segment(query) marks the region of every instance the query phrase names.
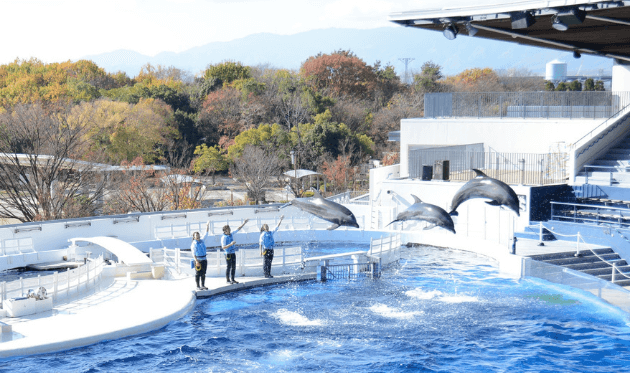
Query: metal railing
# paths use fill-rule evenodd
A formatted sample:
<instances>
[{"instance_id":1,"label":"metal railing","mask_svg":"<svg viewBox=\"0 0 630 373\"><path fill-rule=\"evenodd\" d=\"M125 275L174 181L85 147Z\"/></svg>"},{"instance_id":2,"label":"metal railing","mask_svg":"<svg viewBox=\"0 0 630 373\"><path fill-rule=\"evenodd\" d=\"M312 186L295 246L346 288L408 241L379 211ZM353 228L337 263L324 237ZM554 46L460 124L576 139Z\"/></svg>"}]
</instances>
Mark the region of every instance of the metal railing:
<instances>
[{"instance_id":1,"label":"metal railing","mask_svg":"<svg viewBox=\"0 0 630 373\"><path fill-rule=\"evenodd\" d=\"M613 114L630 103L630 92L604 92L462 92L425 94L425 117L432 118L441 117L512 118L535 118L548 119L609 118Z\"/></svg>"},{"instance_id":2,"label":"metal railing","mask_svg":"<svg viewBox=\"0 0 630 373\"><path fill-rule=\"evenodd\" d=\"M41 286L47 290L48 296L52 298L55 303L79 293L88 291L98 285L102 279L102 272L104 264L103 258L99 257L85 265L72 270L60 272L55 272L51 275L35 277L0 283L0 302L10 298L22 297L30 289L35 290Z\"/></svg>"},{"instance_id":3,"label":"metal railing","mask_svg":"<svg viewBox=\"0 0 630 373\"><path fill-rule=\"evenodd\" d=\"M609 224L613 224L621 228L630 228L630 209L626 208L607 206L591 205L574 203L556 202L550 202L551 208L551 220L560 221L565 221L577 223L588 223L598 225L604 223Z\"/></svg>"},{"instance_id":4,"label":"metal railing","mask_svg":"<svg viewBox=\"0 0 630 373\"><path fill-rule=\"evenodd\" d=\"M420 149L409 152L409 170L410 178L421 178L424 165L433 166L437 160L441 161L449 160L448 180L467 181L475 177L475 173L471 169L479 169L489 176L500 180L508 184L539 185L553 184L566 182L566 169L567 153L551 153L543 154L519 153L476 152L433 149Z\"/></svg>"},{"instance_id":5,"label":"metal railing","mask_svg":"<svg viewBox=\"0 0 630 373\"><path fill-rule=\"evenodd\" d=\"M150 249L150 257L155 263L162 264L179 275L194 275L195 271L191 267L192 253L188 250L161 248L163 249ZM236 271L239 276L254 275L262 271L263 259L258 248L254 249L240 248L236 250ZM287 272L289 267L302 266L303 258L302 248L298 246L296 247L276 247L274 250L274 260L272 266L272 271L279 271L283 273ZM219 250L207 252L207 270L208 276L216 276L220 277L225 275L226 264L224 252Z\"/></svg>"},{"instance_id":6,"label":"metal railing","mask_svg":"<svg viewBox=\"0 0 630 373\"><path fill-rule=\"evenodd\" d=\"M338 203L343 204L354 204L369 205L369 191L347 191L327 198L327 200Z\"/></svg>"}]
</instances>

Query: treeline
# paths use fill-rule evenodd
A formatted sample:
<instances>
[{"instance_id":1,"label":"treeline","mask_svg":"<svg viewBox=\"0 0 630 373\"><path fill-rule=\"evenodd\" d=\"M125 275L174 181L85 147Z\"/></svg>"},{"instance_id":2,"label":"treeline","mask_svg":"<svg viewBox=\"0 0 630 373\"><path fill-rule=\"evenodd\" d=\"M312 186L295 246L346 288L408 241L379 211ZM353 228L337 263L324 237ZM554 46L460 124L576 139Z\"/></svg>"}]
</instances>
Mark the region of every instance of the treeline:
<instances>
[{"instance_id":1,"label":"treeline","mask_svg":"<svg viewBox=\"0 0 630 373\"><path fill-rule=\"evenodd\" d=\"M341 50L328 54L318 54L307 59L297 71L261 66L246 66L232 60L212 65L195 76L178 68L147 65L132 79L124 73L108 73L91 61L84 61L45 64L37 59L19 60L0 66L0 127L11 140L2 142L2 152L21 153L27 151L29 141L8 128L19 112L21 118L45 115L55 119L59 126L80 127L80 145L73 146L70 156L80 160L110 164L164 164L189 173L212 174L228 170L248 184L252 198L260 198L255 179L234 164L274 165L271 169L264 168L269 176L294 167L314 170L324 173L337 189L345 189L354 178L357 166L371 157L391 162L391 152L397 147L386 140L389 131L398 130L401 118L422 116L424 93L446 91L528 91L545 89L544 81L525 70L496 71L489 69L470 69L454 76L444 76L439 65L427 61L409 84L403 84L392 66L383 66L380 62L370 65L349 51ZM291 164L292 150L296 164Z\"/></svg>"}]
</instances>

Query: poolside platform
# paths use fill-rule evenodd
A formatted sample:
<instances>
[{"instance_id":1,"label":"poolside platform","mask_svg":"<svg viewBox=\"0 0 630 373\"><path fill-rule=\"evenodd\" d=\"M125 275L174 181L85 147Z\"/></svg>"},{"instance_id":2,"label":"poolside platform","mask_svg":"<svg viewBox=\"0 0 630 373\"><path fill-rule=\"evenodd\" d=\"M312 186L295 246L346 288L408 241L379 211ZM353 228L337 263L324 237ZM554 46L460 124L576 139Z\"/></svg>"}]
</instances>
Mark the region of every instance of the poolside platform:
<instances>
[{"instance_id":1,"label":"poolside platform","mask_svg":"<svg viewBox=\"0 0 630 373\"><path fill-rule=\"evenodd\" d=\"M85 346L103 341L116 339L148 332L164 327L169 323L182 317L192 309L197 298L206 298L220 294L274 284L315 279L316 274L309 274L278 276L269 279L261 277L237 277L238 284L227 284L224 277L210 277L205 280L209 290L197 292L193 277L171 280L129 280L125 278L115 278L102 285L102 290L80 299L53 307L53 311L15 318L3 318L4 323L12 327L13 335L8 341L5 336L0 346L0 358L5 358L54 352Z\"/></svg>"},{"instance_id":2,"label":"poolside platform","mask_svg":"<svg viewBox=\"0 0 630 373\"><path fill-rule=\"evenodd\" d=\"M534 255L550 254L577 251L577 246L576 242L565 241L561 240L549 241L543 241L544 245L543 246L539 246L540 240L535 240L523 238L519 238L516 245L516 255L528 257ZM587 245L582 243L580 245L580 250L584 251L590 248L597 249L609 248L609 246L604 246L592 244Z\"/></svg>"}]
</instances>

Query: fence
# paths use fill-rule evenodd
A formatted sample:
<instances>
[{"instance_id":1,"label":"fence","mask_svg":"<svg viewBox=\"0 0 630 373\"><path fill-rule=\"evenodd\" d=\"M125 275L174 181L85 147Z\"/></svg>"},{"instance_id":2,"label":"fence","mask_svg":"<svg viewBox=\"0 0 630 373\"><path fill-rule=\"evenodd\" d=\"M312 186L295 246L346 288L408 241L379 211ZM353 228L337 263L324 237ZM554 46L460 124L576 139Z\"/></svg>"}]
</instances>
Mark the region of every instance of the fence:
<instances>
[{"instance_id":1,"label":"fence","mask_svg":"<svg viewBox=\"0 0 630 373\"><path fill-rule=\"evenodd\" d=\"M374 257L379 258L381 269L387 268L389 266L396 263L400 260L400 253L401 241L400 234L396 234L385 237L381 237L378 239L371 239L370 244L370 248L367 254L370 257Z\"/></svg>"},{"instance_id":2,"label":"fence","mask_svg":"<svg viewBox=\"0 0 630 373\"><path fill-rule=\"evenodd\" d=\"M327 200L337 203L344 204L352 204L369 205L369 190L367 191L347 191L327 198Z\"/></svg>"},{"instance_id":3,"label":"fence","mask_svg":"<svg viewBox=\"0 0 630 373\"><path fill-rule=\"evenodd\" d=\"M199 232L203 235L206 230L206 222L196 222L177 225L173 224L166 226L156 227L154 234L156 239L161 239L191 237L193 232ZM291 216L283 220L283 230L297 230L326 229L331 223L310 214L301 217ZM268 224L270 228L276 226L279 221L278 213L269 217L259 216L251 220L244 226L240 232L247 233L255 232L259 233L263 224ZM209 234L214 235L223 235L222 229L225 224L229 225L233 228L239 226L245 221L241 218L237 219L231 219L227 219L218 221L210 220L209 230ZM271 212L278 212L280 207L255 209L253 213L260 214ZM365 227L365 216L360 216L358 222L361 227ZM349 203L364 203L361 201L356 201L352 198ZM366 200L364 204L369 204L366 196L362 196Z\"/></svg>"},{"instance_id":4,"label":"fence","mask_svg":"<svg viewBox=\"0 0 630 373\"><path fill-rule=\"evenodd\" d=\"M576 118L608 118L620 109L630 103L630 92L491 92L483 93L454 92L452 93L440 93L424 94L425 117L433 118L440 117L490 117L501 118L505 117L514 118L564 118L569 119Z\"/></svg>"},{"instance_id":5,"label":"fence","mask_svg":"<svg viewBox=\"0 0 630 373\"><path fill-rule=\"evenodd\" d=\"M630 209L626 208L582 204L558 202L550 202L551 206L551 220L560 221L565 221L577 223L588 223L598 225L604 223L611 224L623 228L630 228Z\"/></svg>"},{"instance_id":6,"label":"fence","mask_svg":"<svg viewBox=\"0 0 630 373\"><path fill-rule=\"evenodd\" d=\"M36 290L41 286L47 290L48 296L52 298L55 303L72 296L89 290L99 285L102 279L102 272L104 264L103 258L99 257L85 265L72 270L61 272L56 272L51 275L25 279L21 278L18 280L0 283L0 301L7 299L21 297L30 289Z\"/></svg>"},{"instance_id":7,"label":"fence","mask_svg":"<svg viewBox=\"0 0 630 373\"><path fill-rule=\"evenodd\" d=\"M433 165L437 161L449 160L449 171L448 180L465 181L475 178L475 174L471 169L479 169L489 176L500 180L508 184L539 185L562 183L566 182L566 169L567 153L534 154L530 153L507 153L476 151L444 150L435 148L431 149L419 149L410 151L409 160L409 170L410 178L421 178L423 165Z\"/></svg>"},{"instance_id":8,"label":"fence","mask_svg":"<svg viewBox=\"0 0 630 373\"><path fill-rule=\"evenodd\" d=\"M164 264L167 268L179 275L194 275L195 271L191 267L192 253L187 250L162 248L150 250L150 258L156 263ZM274 250L274 260L272 266L272 273L286 273L291 269L297 266L302 266L303 258L301 247L276 247ZM241 248L236 251L237 263L236 271L238 276L257 275L262 273L263 258L258 248L254 249L245 249ZM207 253L207 275L220 277L225 275L226 265L224 252L218 250L216 251Z\"/></svg>"}]
</instances>

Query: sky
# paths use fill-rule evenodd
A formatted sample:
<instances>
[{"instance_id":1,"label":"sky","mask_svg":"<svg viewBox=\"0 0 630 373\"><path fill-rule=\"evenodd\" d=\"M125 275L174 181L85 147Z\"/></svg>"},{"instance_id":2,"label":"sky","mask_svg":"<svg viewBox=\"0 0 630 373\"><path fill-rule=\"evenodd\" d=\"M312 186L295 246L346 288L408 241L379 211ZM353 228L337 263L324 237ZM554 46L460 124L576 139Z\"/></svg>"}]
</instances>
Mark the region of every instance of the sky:
<instances>
[{"instance_id":1,"label":"sky","mask_svg":"<svg viewBox=\"0 0 630 373\"><path fill-rule=\"evenodd\" d=\"M150 56L163 52L179 52L215 41L228 41L261 32L288 35L315 29L334 28L352 28L363 29L387 26L400 27L387 20L390 13L429 7L436 2L425 0L98 0L0 0L3 17L0 27L0 31L3 36L0 45L0 64L12 62L17 58L24 59L34 57L46 62L59 62L122 49L131 50ZM455 0L451 3L463 2Z\"/></svg>"}]
</instances>

